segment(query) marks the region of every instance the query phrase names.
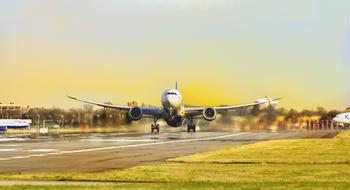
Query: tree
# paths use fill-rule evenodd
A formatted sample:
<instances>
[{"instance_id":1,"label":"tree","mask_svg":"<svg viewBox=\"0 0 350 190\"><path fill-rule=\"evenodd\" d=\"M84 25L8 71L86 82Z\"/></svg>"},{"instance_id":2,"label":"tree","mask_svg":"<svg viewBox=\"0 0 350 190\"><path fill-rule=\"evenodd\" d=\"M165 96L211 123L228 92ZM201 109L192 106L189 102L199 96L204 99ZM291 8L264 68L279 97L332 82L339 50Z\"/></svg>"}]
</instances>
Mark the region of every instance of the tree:
<instances>
[{"instance_id":1,"label":"tree","mask_svg":"<svg viewBox=\"0 0 350 190\"><path fill-rule=\"evenodd\" d=\"M296 123L298 120L299 114L296 110L292 109L291 108L286 116L286 119L290 120L292 123Z\"/></svg>"}]
</instances>

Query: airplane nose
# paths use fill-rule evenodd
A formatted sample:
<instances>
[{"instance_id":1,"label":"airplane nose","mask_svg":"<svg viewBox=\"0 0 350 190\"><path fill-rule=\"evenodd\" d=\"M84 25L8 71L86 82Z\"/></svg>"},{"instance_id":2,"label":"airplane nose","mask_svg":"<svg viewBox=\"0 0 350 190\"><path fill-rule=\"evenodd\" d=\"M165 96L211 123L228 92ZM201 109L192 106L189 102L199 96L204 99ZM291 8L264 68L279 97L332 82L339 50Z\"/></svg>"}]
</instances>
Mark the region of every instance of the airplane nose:
<instances>
[{"instance_id":1,"label":"airplane nose","mask_svg":"<svg viewBox=\"0 0 350 190\"><path fill-rule=\"evenodd\" d=\"M168 96L167 99L168 104L172 106L175 106L175 108L178 104L178 98L175 96Z\"/></svg>"}]
</instances>

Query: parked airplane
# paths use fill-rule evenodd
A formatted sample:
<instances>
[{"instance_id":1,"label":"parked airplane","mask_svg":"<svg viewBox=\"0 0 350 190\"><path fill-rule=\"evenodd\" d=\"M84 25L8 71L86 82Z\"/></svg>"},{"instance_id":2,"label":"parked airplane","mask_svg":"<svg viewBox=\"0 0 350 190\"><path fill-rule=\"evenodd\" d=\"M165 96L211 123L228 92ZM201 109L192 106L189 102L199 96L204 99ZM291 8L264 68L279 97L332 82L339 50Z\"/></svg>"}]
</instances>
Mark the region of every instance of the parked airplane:
<instances>
[{"instance_id":1,"label":"parked airplane","mask_svg":"<svg viewBox=\"0 0 350 190\"><path fill-rule=\"evenodd\" d=\"M139 120L144 117L147 118L153 118L153 124L151 124L151 131L159 133L159 124L156 123L161 118L165 120L167 124L171 127L178 127L182 125L185 119L188 120L187 131L190 132L195 132L196 130L195 126L194 119L198 117L202 117L208 121L212 121L216 118L217 112L237 109L262 105L266 107L269 105L276 105L279 99L275 99L267 98L257 100L253 103L234 106L207 107L185 107L184 104L183 99L180 93L177 88L177 83L175 89L169 89L164 91L161 96L161 101L162 107L135 107L114 105L99 103L68 96L69 98L86 103L99 106L106 108L116 109L121 110L127 112L127 115L130 120L135 121Z\"/></svg>"},{"instance_id":2,"label":"parked airplane","mask_svg":"<svg viewBox=\"0 0 350 190\"><path fill-rule=\"evenodd\" d=\"M8 129L19 129L28 128L30 125L32 121L28 119L0 119L0 131L6 131Z\"/></svg>"},{"instance_id":3,"label":"parked airplane","mask_svg":"<svg viewBox=\"0 0 350 190\"><path fill-rule=\"evenodd\" d=\"M333 119L333 121L344 124L350 124L350 112L346 112L348 113L343 113L336 115Z\"/></svg>"}]
</instances>

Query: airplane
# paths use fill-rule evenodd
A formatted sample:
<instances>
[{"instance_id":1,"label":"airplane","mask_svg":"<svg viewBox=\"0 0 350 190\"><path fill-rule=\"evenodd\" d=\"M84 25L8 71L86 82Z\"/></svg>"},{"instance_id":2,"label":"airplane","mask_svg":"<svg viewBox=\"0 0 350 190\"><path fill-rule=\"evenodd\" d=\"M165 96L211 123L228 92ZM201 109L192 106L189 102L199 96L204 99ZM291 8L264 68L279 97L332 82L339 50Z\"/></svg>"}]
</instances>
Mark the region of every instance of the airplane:
<instances>
[{"instance_id":1,"label":"airplane","mask_svg":"<svg viewBox=\"0 0 350 190\"><path fill-rule=\"evenodd\" d=\"M156 122L160 119L164 119L168 126L173 127L181 127L185 120L188 120L187 132L196 132L196 126L194 120L195 118L202 117L207 121L211 121L215 120L218 112L220 112L242 108L258 106L262 105L266 107L270 105L275 106L280 98L274 99L265 97L264 99L260 99L253 102L253 103L234 106L205 107L185 107L183 99L179 90L178 91L177 82L175 88L165 90L161 95L161 101L162 107L141 107L137 106L135 107L118 105L114 105L95 102L74 97L71 96L67 96L68 98L89 104L99 106L106 108L121 110L127 112L127 117L132 121L137 121L143 118L153 118L153 122L151 125L151 132L159 133L159 124Z\"/></svg>"},{"instance_id":2,"label":"airplane","mask_svg":"<svg viewBox=\"0 0 350 190\"><path fill-rule=\"evenodd\" d=\"M348 113L342 113L335 116L332 120L339 123L346 124L350 124L350 112L346 112Z\"/></svg>"},{"instance_id":3,"label":"airplane","mask_svg":"<svg viewBox=\"0 0 350 190\"><path fill-rule=\"evenodd\" d=\"M22 129L30 127L30 125L32 121L29 119L0 119L0 131L6 131L8 129Z\"/></svg>"}]
</instances>

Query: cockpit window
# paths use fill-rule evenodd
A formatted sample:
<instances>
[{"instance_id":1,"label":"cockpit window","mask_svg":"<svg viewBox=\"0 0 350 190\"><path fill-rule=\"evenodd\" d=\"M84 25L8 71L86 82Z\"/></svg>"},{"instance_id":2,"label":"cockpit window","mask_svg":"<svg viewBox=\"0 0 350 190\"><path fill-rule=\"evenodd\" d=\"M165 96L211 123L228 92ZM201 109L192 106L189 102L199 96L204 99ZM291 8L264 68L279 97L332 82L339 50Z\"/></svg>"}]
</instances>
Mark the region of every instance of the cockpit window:
<instances>
[{"instance_id":1,"label":"cockpit window","mask_svg":"<svg viewBox=\"0 0 350 190\"><path fill-rule=\"evenodd\" d=\"M168 92L167 95L178 95L174 92Z\"/></svg>"}]
</instances>

